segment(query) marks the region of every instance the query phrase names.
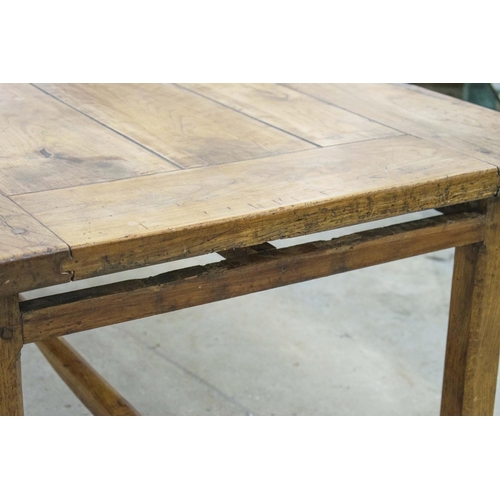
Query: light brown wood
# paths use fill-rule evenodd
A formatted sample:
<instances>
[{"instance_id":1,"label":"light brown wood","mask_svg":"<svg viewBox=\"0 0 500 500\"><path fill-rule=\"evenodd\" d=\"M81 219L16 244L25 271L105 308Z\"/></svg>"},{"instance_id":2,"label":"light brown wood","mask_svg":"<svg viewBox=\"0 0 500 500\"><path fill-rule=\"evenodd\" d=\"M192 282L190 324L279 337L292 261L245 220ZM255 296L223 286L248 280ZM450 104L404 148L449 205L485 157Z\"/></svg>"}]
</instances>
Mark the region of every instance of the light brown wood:
<instances>
[{"instance_id":1,"label":"light brown wood","mask_svg":"<svg viewBox=\"0 0 500 500\"><path fill-rule=\"evenodd\" d=\"M442 415L493 415L500 349L500 199L496 198L489 201L486 214L484 241L456 249L445 366L441 412Z\"/></svg>"},{"instance_id":2,"label":"light brown wood","mask_svg":"<svg viewBox=\"0 0 500 500\"><path fill-rule=\"evenodd\" d=\"M10 326L0 344L0 409L7 414L22 414L19 356L21 342L35 341L368 266L455 245L466 247L457 249L443 400L443 414L486 414L492 411L498 360L498 254L500 237L497 232L500 153L500 114L408 85L279 84L217 85L107 85L46 84L38 85L0 85L0 311ZM20 327L18 292L218 251L227 260L207 266L30 301L22 304L23 333ZM455 212L487 203L487 216L451 213L435 221L427 221L281 250L269 248L266 241L303 235L432 208ZM56 362L66 377L86 368L80 363L63 364L67 345L54 343L52 353L63 350ZM82 376L73 383L81 387Z\"/></svg>"},{"instance_id":3,"label":"light brown wood","mask_svg":"<svg viewBox=\"0 0 500 500\"><path fill-rule=\"evenodd\" d=\"M37 343L37 346L61 378L94 416L137 416L140 414L117 391L94 370L77 351L72 348L64 339L54 338Z\"/></svg>"},{"instance_id":4,"label":"light brown wood","mask_svg":"<svg viewBox=\"0 0 500 500\"><path fill-rule=\"evenodd\" d=\"M482 240L484 216L480 214L452 214L403 224L342 237L329 241L316 242L280 249L271 249L252 252L217 263L174 271L150 278L127 281L27 301L21 304L25 343L38 342L44 339L181 309L299 282L331 275L455 246L466 245Z\"/></svg>"},{"instance_id":5,"label":"light brown wood","mask_svg":"<svg viewBox=\"0 0 500 500\"><path fill-rule=\"evenodd\" d=\"M122 133L181 166L189 168L232 162L313 148L311 144L284 132L273 129L259 122L179 87L167 84L38 84L37 86L117 131Z\"/></svg>"},{"instance_id":6,"label":"light brown wood","mask_svg":"<svg viewBox=\"0 0 500 500\"><path fill-rule=\"evenodd\" d=\"M61 262L68 259L70 255L68 246L48 229L17 205L5 196L0 195L0 297L35 288L70 281L70 274L61 270Z\"/></svg>"},{"instance_id":7,"label":"light brown wood","mask_svg":"<svg viewBox=\"0 0 500 500\"><path fill-rule=\"evenodd\" d=\"M411 85L377 84L287 84L286 86L363 116L406 133L439 143L452 149L496 165L500 168L500 113L441 94Z\"/></svg>"},{"instance_id":8,"label":"light brown wood","mask_svg":"<svg viewBox=\"0 0 500 500\"><path fill-rule=\"evenodd\" d=\"M0 84L0 192L11 194L45 190L132 177L178 169L174 165L110 130L28 84Z\"/></svg>"},{"instance_id":9,"label":"light brown wood","mask_svg":"<svg viewBox=\"0 0 500 500\"><path fill-rule=\"evenodd\" d=\"M54 191L14 196L14 200L70 245L73 258L65 263L64 269L72 274L75 280L151 264L331 229L421 210L489 197L496 193L499 177L495 167L428 142L408 136L402 136L348 144L210 168L190 170Z\"/></svg>"},{"instance_id":10,"label":"light brown wood","mask_svg":"<svg viewBox=\"0 0 500 500\"><path fill-rule=\"evenodd\" d=\"M370 139L401 135L400 132L301 93L277 84L181 84L182 87L214 100L273 126L291 133L321 146L328 146Z\"/></svg>"},{"instance_id":11,"label":"light brown wood","mask_svg":"<svg viewBox=\"0 0 500 500\"><path fill-rule=\"evenodd\" d=\"M17 295L0 297L0 416L18 416L23 415L23 403L21 377L21 349L23 345L22 329L21 318L19 308L19 303Z\"/></svg>"}]
</instances>

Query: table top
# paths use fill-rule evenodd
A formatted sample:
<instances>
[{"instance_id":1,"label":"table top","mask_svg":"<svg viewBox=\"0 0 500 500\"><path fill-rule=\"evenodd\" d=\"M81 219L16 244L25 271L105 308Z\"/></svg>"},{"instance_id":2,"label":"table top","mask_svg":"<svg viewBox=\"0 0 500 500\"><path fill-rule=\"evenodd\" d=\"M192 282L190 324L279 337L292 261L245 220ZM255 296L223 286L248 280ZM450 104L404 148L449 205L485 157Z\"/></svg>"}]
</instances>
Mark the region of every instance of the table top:
<instances>
[{"instance_id":1,"label":"table top","mask_svg":"<svg viewBox=\"0 0 500 500\"><path fill-rule=\"evenodd\" d=\"M500 113L409 85L372 84L0 84L0 294L7 294L196 255L306 234L422 210L495 196L499 187L500 147Z\"/></svg>"}]
</instances>

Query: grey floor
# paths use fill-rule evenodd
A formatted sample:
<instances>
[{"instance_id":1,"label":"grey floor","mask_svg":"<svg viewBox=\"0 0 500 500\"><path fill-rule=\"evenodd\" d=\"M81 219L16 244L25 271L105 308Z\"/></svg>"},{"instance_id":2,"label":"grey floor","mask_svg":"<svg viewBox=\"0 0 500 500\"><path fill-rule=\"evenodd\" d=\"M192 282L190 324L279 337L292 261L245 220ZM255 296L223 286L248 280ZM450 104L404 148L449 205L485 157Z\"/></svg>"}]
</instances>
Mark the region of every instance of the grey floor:
<instances>
[{"instance_id":1,"label":"grey floor","mask_svg":"<svg viewBox=\"0 0 500 500\"><path fill-rule=\"evenodd\" d=\"M453 258L453 249L309 282L65 337L144 415L438 415L439 409ZM34 345L23 348L23 381L26 415L86 415L90 414L56 375ZM121 278L151 275L175 268L218 260L215 255L122 274ZM281 246L314 239L323 239L384 224L375 223L276 243ZM89 280L90 284L106 282L106 278ZM70 288L89 286L81 283L71 283ZM432 215L424 212L409 218ZM498 400L495 414L500 413ZM25 294L31 298L40 293Z\"/></svg>"}]
</instances>

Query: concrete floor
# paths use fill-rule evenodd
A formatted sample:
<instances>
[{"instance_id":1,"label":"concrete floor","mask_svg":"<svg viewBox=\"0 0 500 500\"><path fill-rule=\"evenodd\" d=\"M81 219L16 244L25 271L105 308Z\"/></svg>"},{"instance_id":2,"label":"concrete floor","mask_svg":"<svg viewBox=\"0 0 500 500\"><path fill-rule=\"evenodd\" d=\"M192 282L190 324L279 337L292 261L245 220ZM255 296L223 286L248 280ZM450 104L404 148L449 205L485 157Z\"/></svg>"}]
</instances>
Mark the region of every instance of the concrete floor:
<instances>
[{"instance_id":1,"label":"concrete floor","mask_svg":"<svg viewBox=\"0 0 500 500\"><path fill-rule=\"evenodd\" d=\"M437 415L439 411L453 256L453 249L436 253L163 315L68 336L68 341L144 415ZM86 415L90 414L58 377L33 344L23 349L23 381L26 415ZM121 274L120 278L140 277L176 268L219 260L216 255ZM275 243L284 246L308 240L323 239L386 224L369 224ZM396 222L435 214L429 212L392 220ZM88 280L89 284L104 283L108 278ZM70 289L89 285L71 283ZM500 414L500 404L498 400L495 414ZM31 298L41 293L25 294Z\"/></svg>"}]
</instances>

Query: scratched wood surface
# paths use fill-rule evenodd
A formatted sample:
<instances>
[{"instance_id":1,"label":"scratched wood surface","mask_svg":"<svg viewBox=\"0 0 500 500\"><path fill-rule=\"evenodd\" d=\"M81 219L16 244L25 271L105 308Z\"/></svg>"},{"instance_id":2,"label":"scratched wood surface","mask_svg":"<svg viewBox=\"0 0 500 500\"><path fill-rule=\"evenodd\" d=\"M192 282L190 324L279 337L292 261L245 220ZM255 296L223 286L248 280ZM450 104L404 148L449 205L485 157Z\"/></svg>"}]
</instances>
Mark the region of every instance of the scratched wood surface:
<instances>
[{"instance_id":1,"label":"scratched wood surface","mask_svg":"<svg viewBox=\"0 0 500 500\"><path fill-rule=\"evenodd\" d=\"M70 281L70 275L61 272L61 262L69 258L69 248L63 241L7 197L0 195L0 296L14 293L52 284Z\"/></svg>"},{"instance_id":2,"label":"scratched wood surface","mask_svg":"<svg viewBox=\"0 0 500 500\"><path fill-rule=\"evenodd\" d=\"M39 84L38 86L56 97L149 148L157 153L183 167L197 167L231 162L307 149L315 146L301 139L275 129L179 87L174 85L157 84L137 85L103 84L88 85L74 84Z\"/></svg>"},{"instance_id":3,"label":"scratched wood surface","mask_svg":"<svg viewBox=\"0 0 500 500\"><path fill-rule=\"evenodd\" d=\"M63 268L78 279L159 262L299 235L464 201L464 197L475 199L493 196L497 189L498 174L496 168L434 144L407 136L400 136L301 152L209 168L163 174L101 184L13 196L15 201L71 246L73 258Z\"/></svg>"},{"instance_id":4,"label":"scratched wood surface","mask_svg":"<svg viewBox=\"0 0 500 500\"><path fill-rule=\"evenodd\" d=\"M106 128L28 84L5 84L0 86L0 192L8 195L112 180L173 170L177 167L118 134Z\"/></svg>"},{"instance_id":5,"label":"scratched wood surface","mask_svg":"<svg viewBox=\"0 0 500 500\"><path fill-rule=\"evenodd\" d=\"M342 108L396 129L443 145L500 167L500 113L463 101L418 87L401 85L375 84L292 84L287 86L308 95L336 105Z\"/></svg>"},{"instance_id":6,"label":"scratched wood surface","mask_svg":"<svg viewBox=\"0 0 500 500\"><path fill-rule=\"evenodd\" d=\"M401 132L372 121L301 93L277 84L182 84L182 87L214 100L273 126L291 133L321 146L326 146L390 136L401 135Z\"/></svg>"},{"instance_id":7,"label":"scratched wood surface","mask_svg":"<svg viewBox=\"0 0 500 500\"><path fill-rule=\"evenodd\" d=\"M223 85L8 85L0 86L0 239L0 294L6 295L24 290L210 252L258 244L271 239L284 238L425 209L492 197L497 193L500 152L500 117L491 111L409 87L396 86L294 85Z\"/></svg>"}]
</instances>

